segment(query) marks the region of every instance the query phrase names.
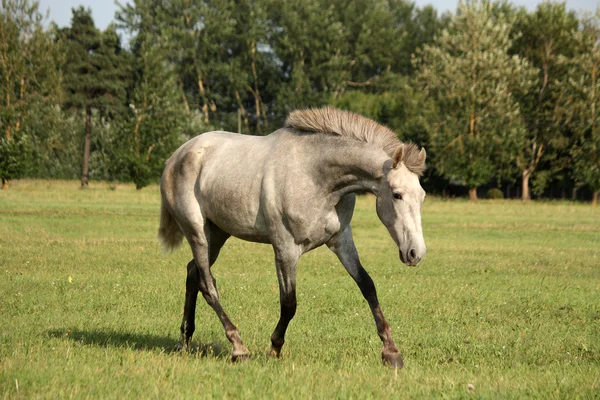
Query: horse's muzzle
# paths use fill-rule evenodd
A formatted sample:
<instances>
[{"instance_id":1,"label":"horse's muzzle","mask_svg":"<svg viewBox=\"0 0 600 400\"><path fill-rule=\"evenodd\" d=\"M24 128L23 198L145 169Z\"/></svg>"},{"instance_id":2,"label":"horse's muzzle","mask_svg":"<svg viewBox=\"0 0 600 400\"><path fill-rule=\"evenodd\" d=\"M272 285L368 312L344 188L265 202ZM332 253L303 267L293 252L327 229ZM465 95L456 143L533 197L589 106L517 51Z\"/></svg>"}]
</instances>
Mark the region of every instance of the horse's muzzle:
<instances>
[{"instance_id":1,"label":"horse's muzzle","mask_svg":"<svg viewBox=\"0 0 600 400\"><path fill-rule=\"evenodd\" d=\"M418 253L416 249L412 248L407 251L405 256L402 250L399 251L399 256L401 261L405 264L409 266L417 266L420 262L422 260L422 256Z\"/></svg>"}]
</instances>

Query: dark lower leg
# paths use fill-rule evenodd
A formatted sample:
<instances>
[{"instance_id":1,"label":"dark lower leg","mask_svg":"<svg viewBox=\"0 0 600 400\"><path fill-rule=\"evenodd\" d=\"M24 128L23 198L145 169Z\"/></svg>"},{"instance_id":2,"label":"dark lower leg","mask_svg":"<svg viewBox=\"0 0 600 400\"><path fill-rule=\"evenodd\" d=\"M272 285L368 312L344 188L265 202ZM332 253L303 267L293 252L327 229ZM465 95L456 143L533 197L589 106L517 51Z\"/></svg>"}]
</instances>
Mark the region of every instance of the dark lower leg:
<instances>
[{"instance_id":1,"label":"dark lower leg","mask_svg":"<svg viewBox=\"0 0 600 400\"><path fill-rule=\"evenodd\" d=\"M360 288L361 292L368 303L373 315L379 336L383 343L382 357L383 363L400 369L403 365L403 361L399 351L392 337L391 329L386 321L379 304L375 286L371 278L360 262L358 254L352 238L352 232L349 226L327 245L336 254L347 271L352 277Z\"/></svg>"},{"instance_id":2,"label":"dark lower leg","mask_svg":"<svg viewBox=\"0 0 600 400\"><path fill-rule=\"evenodd\" d=\"M383 363L396 368L403 368L403 360L400 352L393 339L391 329L386 321L379 305L377 305L372 311L378 331L378 334L383 343L384 347L382 351L382 359Z\"/></svg>"},{"instance_id":3,"label":"dark lower leg","mask_svg":"<svg viewBox=\"0 0 600 400\"><path fill-rule=\"evenodd\" d=\"M378 334L384 345L384 350L392 352L399 352L399 351L392 337L391 329L384 316L379 305L377 305L372 311L378 332Z\"/></svg>"},{"instance_id":4,"label":"dark lower leg","mask_svg":"<svg viewBox=\"0 0 600 400\"><path fill-rule=\"evenodd\" d=\"M281 299L280 318L276 327L271 337L271 342L272 344L269 356L280 357L281 349L285 342L285 334L290 321L291 321L295 314L297 305L295 290L284 298Z\"/></svg>"},{"instance_id":5,"label":"dark lower leg","mask_svg":"<svg viewBox=\"0 0 600 400\"><path fill-rule=\"evenodd\" d=\"M242 341L237 328L231 321L223 309L219 301L218 293L216 289L215 282L209 268L204 274L202 269L199 269L200 273L200 289L206 302L211 306L220 320L225 330L226 336L233 346L232 357L235 361L237 358L249 356L249 352Z\"/></svg>"},{"instance_id":6,"label":"dark lower leg","mask_svg":"<svg viewBox=\"0 0 600 400\"><path fill-rule=\"evenodd\" d=\"M199 289L200 277L198 266L193 258L187 266L186 292L183 319L180 329L181 333L181 339L178 348L188 350L192 336L195 330L195 313ZM209 264L212 267L218 257L220 250L230 235L224 232L214 225L210 223L210 231L209 235L210 239ZM216 291L216 280L211 276L213 284Z\"/></svg>"},{"instance_id":7,"label":"dark lower leg","mask_svg":"<svg viewBox=\"0 0 600 400\"><path fill-rule=\"evenodd\" d=\"M403 361L400 352L393 339L391 329L384 316L378 301L375 285L370 277L364 268L360 268L355 275L353 275L364 297L368 302L372 312L380 339L382 340L384 346L382 352L382 361L390 366L399 368L403 368Z\"/></svg>"},{"instance_id":8,"label":"dark lower leg","mask_svg":"<svg viewBox=\"0 0 600 400\"><path fill-rule=\"evenodd\" d=\"M214 296L208 295L203 293L204 298L213 309L219 318L224 328L227 338L231 343L233 347L232 355L234 360L240 357L248 356L249 352L242 341L237 328L231 321L225 312L217 299L215 300Z\"/></svg>"},{"instance_id":9,"label":"dark lower leg","mask_svg":"<svg viewBox=\"0 0 600 400\"><path fill-rule=\"evenodd\" d=\"M285 335L289 324L296 312L297 305L296 294L296 266L300 252L292 247L284 249L274 248L277 272L280 294L280 317L276 327L271 336L271 349L267 356L280 358L281 350L285 342Z\"/></svg>"},{"instance_id":10,"label":"dark lower leg","mask_svg":"<svg viewBox=\"0 0 600 400\"><path fill-rule=\"evenodd\" d=\"M188 263L187 268L188 272L186 282L186 291L184 309L182 324L180 328L181 334L181 340L178 347L184 350L188 350L190 345L192 336L195 330L195 313L199 288L198 286L199 276L197 266L194 260L193 260Z\"/></svg>"}]
</instances>

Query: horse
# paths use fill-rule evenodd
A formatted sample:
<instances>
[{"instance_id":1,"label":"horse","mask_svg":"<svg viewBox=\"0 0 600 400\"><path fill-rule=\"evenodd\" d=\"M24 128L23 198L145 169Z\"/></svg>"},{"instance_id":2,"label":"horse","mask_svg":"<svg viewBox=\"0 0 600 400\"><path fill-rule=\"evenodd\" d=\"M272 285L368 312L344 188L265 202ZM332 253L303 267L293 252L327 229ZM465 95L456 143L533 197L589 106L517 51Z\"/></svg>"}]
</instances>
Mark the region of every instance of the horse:
<instances>
[{"instance_id":1,"label":"horse","mask_svg":"<svg viewBox=\"0 0 600 400\"><path fill-rule=\"evenodd\" d=\"M350 225L357 193L368 192L376 194L376 213L398 247L400 260L411 267L419 264L426 252L421 223L421 207L426 194L419 182L425 167L426 151L411 143L402 143L391 129L363 116L331 107L293 111L289 114L283 127L268 135L259 137L221 131L203 133L186 142L167 160L161 180L161 202L159 239L167 252L179 246L185 236L194 257L187 265L185 300L178 349L188 350L195 330L195 309L199 291L217 315L232 346L232 361L248 358L250 353L242 341L238 330L221 306L215 280L210 270L230 235L246 241L272 244L280 293L280 317L271 337L271 347L266 356L280 358L287 328L296 311L296 281L297 263L301 255L324 244L335 254L360 289L372 312L378 334L383 343L382 362L388 366L402 368L404 363L379 303L374 282L362 265L355 246Z\"/></svg>"}]
</instances>

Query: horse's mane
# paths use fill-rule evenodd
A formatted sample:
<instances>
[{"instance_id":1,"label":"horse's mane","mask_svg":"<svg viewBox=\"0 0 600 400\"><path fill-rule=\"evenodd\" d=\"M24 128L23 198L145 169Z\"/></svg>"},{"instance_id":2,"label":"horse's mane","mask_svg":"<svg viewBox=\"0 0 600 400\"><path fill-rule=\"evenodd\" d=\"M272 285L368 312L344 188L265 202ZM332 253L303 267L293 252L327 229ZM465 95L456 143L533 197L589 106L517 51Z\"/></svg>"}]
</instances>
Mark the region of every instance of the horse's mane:
<instances>
[{"instance_id":1,"label":"horse's mane","mask_svg":"<svg viewBox=\"0 0 600 400\"><path fill-rule=\"evenodd\" d=\"M425 167L424 163L420 161L418 156L420 151L418 147L411 143L402 143L398 138L395 132L371 119L355 113L334 108L330 106L321 108L292 111L286 119L285 127L307 132L321 133L351 138L380 147L391 157L399 146L403 146L402 156L401 160L410 171L422 176Z\"/></svg>"}]
</instances>

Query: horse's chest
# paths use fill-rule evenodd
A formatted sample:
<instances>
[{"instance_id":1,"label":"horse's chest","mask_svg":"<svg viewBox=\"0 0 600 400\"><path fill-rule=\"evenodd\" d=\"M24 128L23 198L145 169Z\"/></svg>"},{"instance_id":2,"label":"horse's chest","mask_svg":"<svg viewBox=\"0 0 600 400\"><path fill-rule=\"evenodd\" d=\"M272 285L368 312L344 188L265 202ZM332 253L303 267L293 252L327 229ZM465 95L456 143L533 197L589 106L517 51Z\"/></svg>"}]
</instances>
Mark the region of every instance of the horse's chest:
<instances>
[{"instance_id":1,"label":"horse's chest","mask_svg":"<svg viewBox=\"0 0 600 400\"><path fill-rule=\"evenodd\" d=\"M301 244L308 250L320 246L325 243L340 230L340 221L336 212L333 210L319 213L313 213L293 214L289 215L289 227L296 243Z\"/></svg>"}]
</instances>

